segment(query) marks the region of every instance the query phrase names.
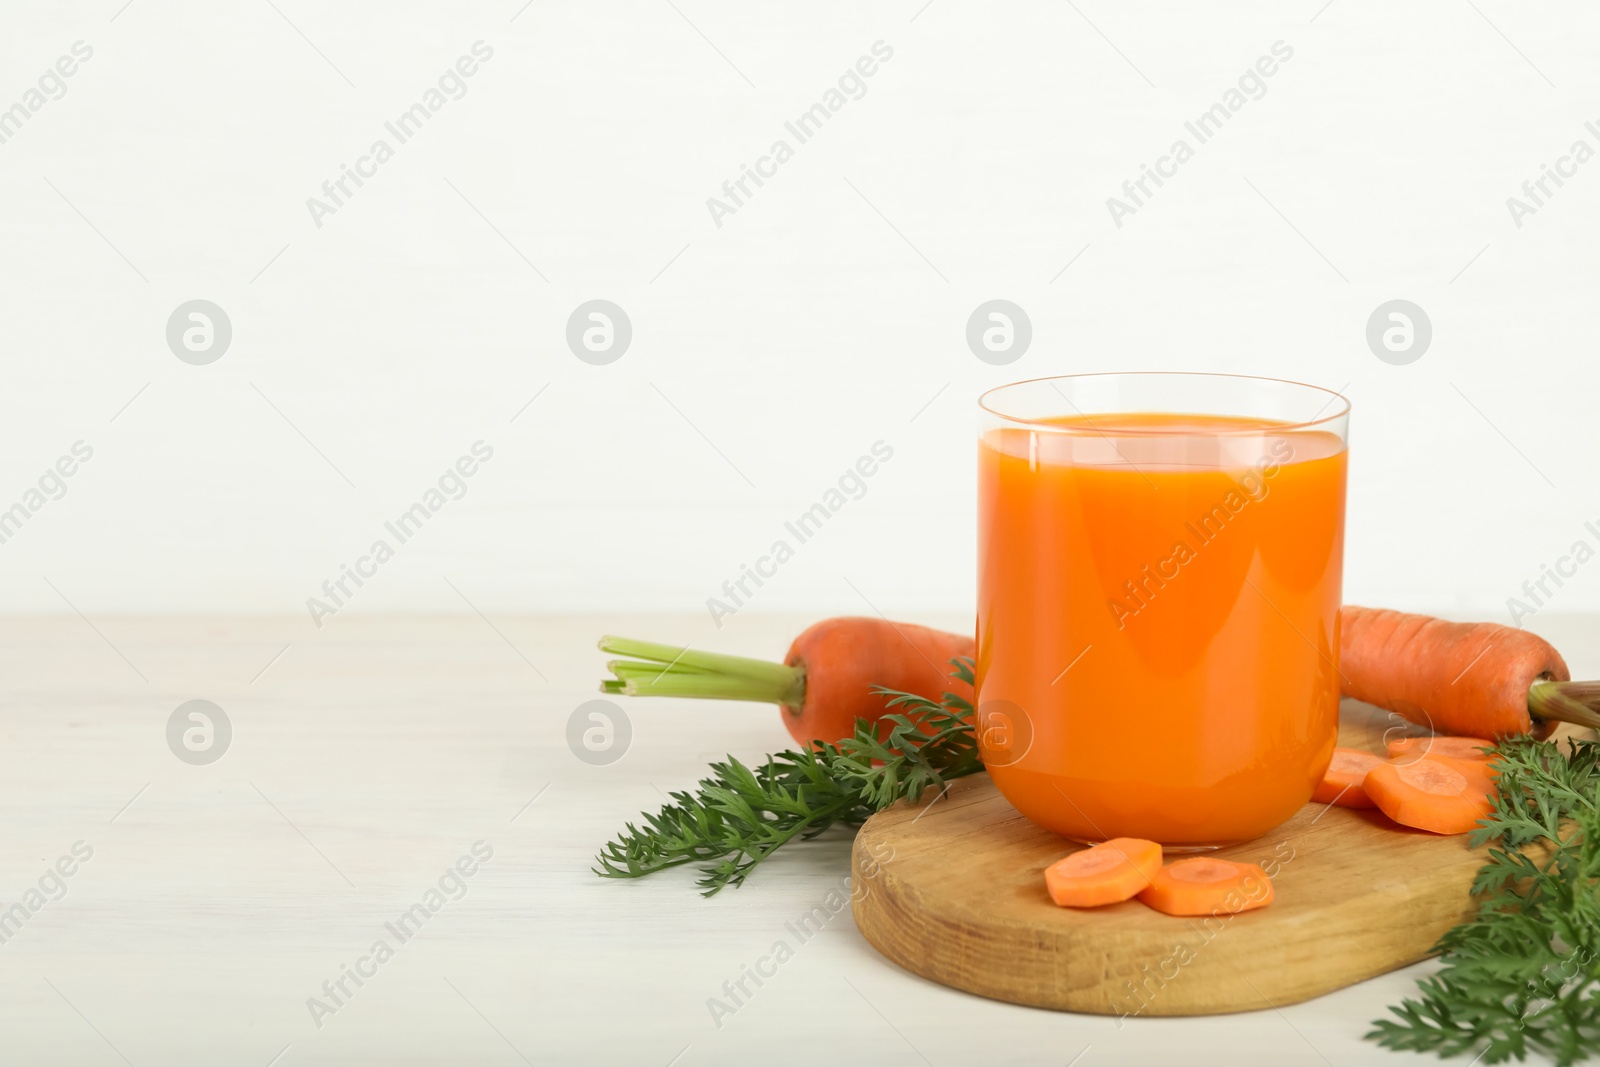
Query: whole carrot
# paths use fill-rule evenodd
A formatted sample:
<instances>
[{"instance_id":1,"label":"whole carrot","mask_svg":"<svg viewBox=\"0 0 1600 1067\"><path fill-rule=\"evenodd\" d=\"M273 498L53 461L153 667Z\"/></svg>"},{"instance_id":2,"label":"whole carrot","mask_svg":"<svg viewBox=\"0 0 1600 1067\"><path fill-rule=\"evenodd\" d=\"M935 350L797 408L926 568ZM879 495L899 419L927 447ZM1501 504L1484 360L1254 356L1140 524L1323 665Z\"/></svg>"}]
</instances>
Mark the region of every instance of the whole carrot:
<instances>
[{"instance_id":1,"label":"whole carrot","mask_svg":"<svg viewBox=\"0 0 1600 1067\"><path fill-rule=\"evenodd\" d=\"M1340 669L1343 695L1391 710L1438 733L1496 739L1520 733L1546 738L1559 720L1600 728L1600 682L1573 682L1561 654L1537 635L1499 624L1450 622L1427 616L1348 605L1341 609ZM762 701L782 706L785 725L799 742L834 741L852 735L856 718L877 721L887 709L875 686L913 693L937 701L946 688L971 701L971 687L946 674L951 658L974 656L973 639L916 625L866 617L840 617L817 623L795 639L783 664L611 637L601 640L600 649L630 658L608 664L616 676L601 685L609 693Z\"/></svg>"},{"instance_id":2,"label":"whole carrot","mask_svg":"<svg viewBox=\"0 0 1600 1067\"><path fill-rule=\"evenodd\" d=\"M1494 623L1457 623L1421 615L1347 605L1341 609L1340 668L1343 694L1395 712L1438 733L1494 738L1530 733L1542 740L1554 728L1555 720L1577 714L1563 705L1564 689L1552 683L1568 683L1571 675L1561 655L1549 643L1529 632Z\"/></svg>"},{"instance_id":3,"label":"whole carrot","mask_svg":"<svg viewBox=\"0 0 1600 1067\"><path fill-rule=\"evenodd\" d=\"M913 624L872 617L839 617L825 620L808 628L793 641L782 664L608 636L599 641L601 650L630 658L607 664L616 677L601 684L602 691L641 696L670 696L767 702L779 705L786 728L798 743L831 742L853 735L856 719L876 721L885 713L885 701L875 686L915 694L937 702L946 690L970 701L973 688L950 674L952 658L974 656L973 639Z\"/></svg>"}]
</instances>

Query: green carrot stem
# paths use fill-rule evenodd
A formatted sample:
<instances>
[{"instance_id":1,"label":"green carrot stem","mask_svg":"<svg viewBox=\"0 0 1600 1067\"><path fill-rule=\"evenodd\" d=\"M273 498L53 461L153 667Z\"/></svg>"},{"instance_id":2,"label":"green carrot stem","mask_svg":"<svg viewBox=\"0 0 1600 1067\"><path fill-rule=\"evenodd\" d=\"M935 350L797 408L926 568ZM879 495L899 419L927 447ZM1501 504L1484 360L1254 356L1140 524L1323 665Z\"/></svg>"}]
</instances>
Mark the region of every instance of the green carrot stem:
<instances>
[{"instance_id":1,"label":"green carrot stem","mask_svg":"<svg viewBox=\"0 0 1600 1067\"><path fill-rule=\"evenodd\" d=\"M608 635L602 638L599 644L601 650L630 658L705 670L711 673L736 675L789 684L798 669L774 662L617 637Z\"/></svg>"},{"instance_id":2,"label":"green carrot stem","mask_svg":"<svg viewBox=\"0 0 1600 1067\"><path fill-rule=\"evenodd\" d=\"M600 650L632 659L611 661L607 666L616 677L601 684L604 691L640 696L663 696L754 701L797 707L804 702L805 675L803 669L773 662L628 639L608 635L599 642Z\"/></svg>"},{"instance_id":3,"label":"green carrot stem","mask_svg":"<svg viewBox=\"0 0 1600 1067\"><path fill-rule=\"evenodd\" d=\"M1562 721L1600 730L1600 681L1574 681L1562 682L1538 680L1530 688L1528 697L1529 711L1535 718Z\"/></svg>"},{"instance_id":4,"label":"green carrot stem","mask_svg":"<svg viewBox=\"0 0 1600 1067\"><path fill-rule=\"evenodd\" d=\"M606 669L611 671L619 677L634 676L655 678L669 675L684 676L715 676L704 668L686 667L681 664L664 664L651 661L625 660L612 660L607 662Z\"/></svg>"},{"instance_id":5,"label":"green carrot stem","mask_svg":"<svg viewBox=\"0 0 1600 1067\"><path fill-rule=\"evenodd\" d=\"M782 703L781 696L746 679L730 677L667 674L654 679L646 678L627 679L623 682L622 693L631 696L659 696L704 699L714 699Z\"/></svg>"}]
</instances>

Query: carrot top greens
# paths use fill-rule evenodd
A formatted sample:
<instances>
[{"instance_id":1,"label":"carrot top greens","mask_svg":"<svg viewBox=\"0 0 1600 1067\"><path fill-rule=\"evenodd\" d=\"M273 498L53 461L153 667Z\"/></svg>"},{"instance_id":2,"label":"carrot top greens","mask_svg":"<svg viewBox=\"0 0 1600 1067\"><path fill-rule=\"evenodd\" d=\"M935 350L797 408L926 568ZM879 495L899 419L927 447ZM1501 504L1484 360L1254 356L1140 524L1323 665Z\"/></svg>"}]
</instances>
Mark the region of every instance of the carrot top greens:
<instances>
[{"instance_id":1,"label":"carrot top greens","mask_svg":"<svg viewBox=\"0 0 1600 1067\"><path fill-rule=\"evenodd\" d=\"M789 841L810 839L837 823L854 825L901 799L917 799L929 787L983 770L971 723L973 708L968 701L947 692L939 704L916 695L879 688L889 707L900 711L882 716L877 725L858 719L853 737L802 751L782 751L753 768L732 757L711 765L712 776L701 781L695 792L676 791L656 815L645 814L643 827L631 823L597 855L597 875L632 879L688 863L701 863L699 885L709 897L728 885L740 886L756 866ZM972 661L957 658L952 676L972 685Z\"/></svg>"},{"instance_id":2,"label":"carrot top greens","mask_svg":"<svg viewBox=\"0 0 1600 1067\"><path fill-rule=\"evenodd\" d=\"M1445 933L1436 947L1443 968L1418 982L1420 996L1390 1009L1396 1018L1378 1020L1368 1037L1391 1049L1458 1055L1480 1049L1478 1063L1491 1064L1524 1059L1530 1050L1546 1055L1564 1067L1586 1057L1600 1042L1600 798L1600 742L1571 741L1566 755L1553 743L1521 738L1502 741L1494 753L1500 797L1469 841L1475 846L1493 843L1471 890L1481 898L1475 917Z\"/></svg>"}]
</instances>

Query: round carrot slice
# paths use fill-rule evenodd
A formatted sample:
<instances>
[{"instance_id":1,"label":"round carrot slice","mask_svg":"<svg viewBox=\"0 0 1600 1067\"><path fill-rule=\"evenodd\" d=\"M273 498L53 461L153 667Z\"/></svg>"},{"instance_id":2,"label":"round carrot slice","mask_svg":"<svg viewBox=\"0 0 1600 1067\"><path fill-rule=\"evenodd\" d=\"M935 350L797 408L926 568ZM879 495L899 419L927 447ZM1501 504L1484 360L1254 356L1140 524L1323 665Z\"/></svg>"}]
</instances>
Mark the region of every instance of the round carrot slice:
<instances>
[{"instance_id":1,"label":"round carrot slice","mask_svg":"<svg viewBox=\"0 0 1600 1067\"><path fill-rule=\"evenodd\" d=\"M1390 742L1387 747L1389 759L1410 761L1428 756L1481 761L1487 764L1492 759L1491 755L1483 750L1492 746L1493 742L1482 738L1447 736L1403 737Z\"/></svg>"},{"instance_id":2,"label":"round carrot slice","mask_svg":"<svg viewBox=\"0 0 1600 1067\"><path fill-rule=\"evenodd\" d=\"M1131 838L1117 838L1068 855L1045 869L1045 882L1051 898L1057 905L1069 907L1094 907L1130 899L1148 886L1152 877L1161 868L1162 850L1159 844L1147 840Z\"/></svg>"},{"instance_id":3,"label":"round carrot slice","mask_svg":"<svg viewBox=\"0 0 1600 1067\"><path fill-rule=\"evenodd\" d=\"M1266 906L1274 899L1273 885L1260 866L1203 856L1178 860L1162 868L1151 881L1150 887L1139 894L1140 900L1157 911L1176 916L1229 915Z\"/></svg>"},{"instance_id":4,"label":"round carrot slice","mask_svg":"<svg viewBox=\"0 0 1600 1067\"><path fill-rule=\"evenodd\" d=\"M1336 747L1328 770L1312 795L1312 801L1354 808L1372 808L1374 803L1364 790L1362 784L1368 772L1375 766L1384 763L1383 758L1367 751Z\"/></svg>"},{"instance_id":5,"label":"round carrot slice","mask_svg":"<svg viewBox=\"0 0 1600 1067\"><path fill-rule=\"evenodd\" d=\"M1492 800L1497 790L1485 763L1446 757L1425 756L1411 762L1391 761L1372 768L1363 786L1379 809L1392 820L1400 824L1441 834L1462 834L1474 829L1478 821L1493 810Z\"/></svg>"}]
</instances>

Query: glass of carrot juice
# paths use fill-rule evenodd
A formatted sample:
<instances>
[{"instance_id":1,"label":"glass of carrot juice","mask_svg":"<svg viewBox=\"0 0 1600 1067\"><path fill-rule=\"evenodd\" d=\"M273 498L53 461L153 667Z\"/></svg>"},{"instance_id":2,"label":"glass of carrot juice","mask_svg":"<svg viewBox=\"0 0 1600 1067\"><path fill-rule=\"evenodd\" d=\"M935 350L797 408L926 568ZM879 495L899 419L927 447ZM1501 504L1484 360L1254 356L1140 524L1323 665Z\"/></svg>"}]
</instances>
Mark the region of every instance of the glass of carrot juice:
<instances>
[{"instance_id":1,"label":"glass of carrot juice","mask_svg":"<svg viewBox=\"0 0 1600 1067\"><path fill-rule=\"evenodd\" d=\"M1085 842L1130 835L1177 847L1204 848L1252 839L1285 821L1310 799L1336 744L1339 692L1338 660L1349 403L1335 392L1288 381L1220 374L1154 372L1073 375L1014 383L984 393L979 454L979 594L976 671L979 748L995 785L1024 816L1048 829Z\"/></svg>"}]
</instances>

